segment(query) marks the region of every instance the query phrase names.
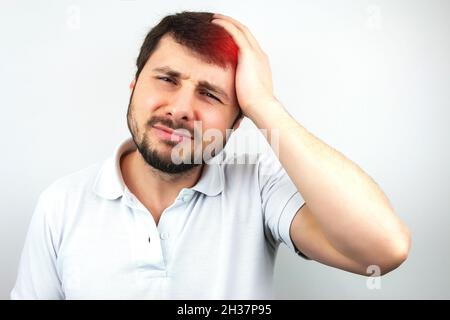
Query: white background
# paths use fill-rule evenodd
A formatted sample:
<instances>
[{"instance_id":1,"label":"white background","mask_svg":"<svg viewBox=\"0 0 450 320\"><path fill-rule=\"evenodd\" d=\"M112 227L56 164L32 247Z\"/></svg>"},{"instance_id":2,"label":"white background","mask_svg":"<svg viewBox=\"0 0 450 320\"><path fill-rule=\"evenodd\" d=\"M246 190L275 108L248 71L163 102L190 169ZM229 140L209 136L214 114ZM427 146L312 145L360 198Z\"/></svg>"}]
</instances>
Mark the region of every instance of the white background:
<instances>
[{"instance_id":1,"label":"white background","mask_svg":"<svg viewBox=\"0 0 450 320\"><path fill-rule=\"evenodd\" d=\"M450 2L446 1L218 1L145 1L141 0L89 1L0 1L0 64L1 130L0 257L0 298L7 299L14 282L26 231L39 193L55 179L110 156L115 146L127 135L126 112L129 96L128 85L135 72L135 61L142 41L148 30L167 14L188 10L220 12L233 16L249 27L271 59L276 95L294 117L312 133L360 165L385 191L397 212L412 230L413 244L409 259L399 268L381 279L381 289L367 288L366 278L298 258L282 246L277 261L275 278L277 298L385 298L450 298L450 254L450 150Z\"/></svg>"}]
</instances>

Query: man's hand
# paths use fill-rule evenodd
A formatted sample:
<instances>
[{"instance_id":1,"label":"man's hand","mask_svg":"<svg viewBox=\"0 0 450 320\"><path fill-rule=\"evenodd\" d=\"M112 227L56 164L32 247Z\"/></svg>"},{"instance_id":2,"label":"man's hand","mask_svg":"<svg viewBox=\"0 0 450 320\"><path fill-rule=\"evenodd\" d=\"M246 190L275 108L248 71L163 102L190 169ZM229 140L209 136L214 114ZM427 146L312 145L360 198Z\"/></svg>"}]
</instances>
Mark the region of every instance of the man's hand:
<instances>
[{"instance_id":1,"label":"man's hand","mask_svg":"<svg viewBox=\"0 0 450 320\"><path fill-rule=\"evenodd\" d=\"M259 112L263 111L264 106L271 105L276 100L273 94L272 76L268 56L263 51L254 37L250 32L246 26L232 18L221 14L214 14L212 22L223 27L228 32L235 42L239 49L235 81L236 92L238 101L243 113L250 119Z\"/></svg>"},{"instance_id":2,"label":"man's hand","mask_svg":"<svg viewBox=\"0 0 450 320\"><path fill-rule=\"evenodd\" d=\"M313 135L288 114L274 96L272 89L272 78L267 55L262 51L255 39L245 26L231 18L221 15L214 15L213 23L220 25L231 35L239 48L238 61L236 73L236 93L243 112L261 129L267 129L269 134L266 138L271 143L270 132L275 129L279 132L278 158L305 201L305 205L299 210L291 225L290 234L296 247L310 257L328 265L350 271L365 274L368 266L377 265L383 274L397 267L406 259L410 246L410 232L395 213L387 197L369 175L342 154Z\"/></svg>"}]
</instances>

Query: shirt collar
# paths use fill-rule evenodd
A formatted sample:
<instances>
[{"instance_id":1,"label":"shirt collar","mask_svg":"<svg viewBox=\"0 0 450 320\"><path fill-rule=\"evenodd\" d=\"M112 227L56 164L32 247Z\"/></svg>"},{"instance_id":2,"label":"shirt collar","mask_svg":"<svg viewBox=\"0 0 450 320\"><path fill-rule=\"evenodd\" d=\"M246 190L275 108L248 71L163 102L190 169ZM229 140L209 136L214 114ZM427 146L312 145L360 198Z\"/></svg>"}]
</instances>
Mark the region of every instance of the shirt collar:
<instances>
[{"instance_id":1,"label":"shirt collar","mask_svg":"<svg viewBox=\"0 0 450 320\"><path fill-rule=\"evenodd\" d=\"M128 152L135 150L136 146L132 138L128 138L115 148L114 154L103 163L95 180L93 190L96 194L104 198L111 200L117 199L123 195L126 186L123 179L120 167L120 160L122 155ZM200 180L191 189L202 193L208 196L215 196L221 193L224 188L224 179L221 164L216 163L204 164Z\"/></svg>"}]
</instances>

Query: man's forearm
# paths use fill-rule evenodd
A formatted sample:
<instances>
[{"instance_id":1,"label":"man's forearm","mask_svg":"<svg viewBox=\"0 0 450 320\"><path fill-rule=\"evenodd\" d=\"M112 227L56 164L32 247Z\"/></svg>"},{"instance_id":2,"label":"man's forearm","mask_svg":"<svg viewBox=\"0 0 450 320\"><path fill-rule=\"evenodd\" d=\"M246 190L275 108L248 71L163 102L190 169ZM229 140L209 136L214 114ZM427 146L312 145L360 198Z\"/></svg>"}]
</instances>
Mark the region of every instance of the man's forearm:
<instances>
[{"instance_id":1,"label":"man's forearm","mask_svg":"<svg viewBox=\"0 0 450 320\"><path fill-rule=\"evenodd\" d=\"M276 100L260 106L262 111L249 116L260 129L266 129L269 133L275 129L279 135L279 157L280 161L306 202L327 238L333 246L343 254L350 257L360 257L369 263L374 255L381 254L403 252L408 232L405 227L396 215L386 196L373 180L355 164L344 156L311 134L286 112L282 106ZM266 138L271 139L269 134Z\"/></svg>"}]
</instances>

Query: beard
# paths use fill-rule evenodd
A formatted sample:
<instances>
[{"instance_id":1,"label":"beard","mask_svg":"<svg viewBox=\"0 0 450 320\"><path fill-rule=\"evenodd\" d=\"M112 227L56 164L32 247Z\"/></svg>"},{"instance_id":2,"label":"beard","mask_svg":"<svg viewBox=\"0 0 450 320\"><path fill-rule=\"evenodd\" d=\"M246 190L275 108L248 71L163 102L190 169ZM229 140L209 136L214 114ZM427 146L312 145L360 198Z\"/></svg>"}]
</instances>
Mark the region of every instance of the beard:
<instances>
[{"instance_id":1,"label":"beard","mask_svg":"<svg viewBox=\"0 0 450 320\"><path fill-rule=\"evenodd\" d=\"M176 164L172 161L170 156L165 157L158 152L150 143L147 135L144 135L142 141L138 144L134 136L133 137L138 150L143 158L147 164L156 169L162 172L169 174L177 174L187 172L200 165L199 163L194 163L194 161L190 161L189 163L184 163ZM202 160L202 164L204 163Z\"/></svg>"},{"instance_id":2,"label":"beard","mask_svg":"<svg viewBox=\"0 0 450 320\"><path fill-rule=\"evenodd\" d=\"M179 174L185 172L187 172L200 165L200 163L193 161L193 159L187 163L184 162L177 164L173 162L170 156L165 156L159 152L155 146L150 141L147 134L147 129L158 123L162 124L175 130L178 129L184 129L189 131L193 137L195 133L193 129L188 127L182 123L177 123L167 118L154 116L147 122L142 139L139 140L139 130L137 122L134 116L134 109L132 104L132 100L134 89L130 97L127 115L127 125L137 149L146 163L155 169L168 174ZM177 143L173 141L164 141L165 144L169 146L174 147ZM204 163L202 159L201 165Z\"/></svg>"},{"instance_id":3,"label":"beard","mask_svg":"<svg viewBox=\"0 0 450 320\"><path fill-rule=\"evenodd\" d=\"M168 174L178 174L189 171L200 165L202 165L206 163L202 156L200 162L195 157L195 152L191 152L191 157L190 161L184 161L180 163L174 163L171 158L171 156L164 156L152 143L148 137L148 132L155 124L161 124L174 130L180 129L184 129L191 133L191 137L194 137L194 142L197 139L202 142L202 136L192 128L188 127L184 122L177 122L165 117L153 116L146 122L142 137L139 141L140 131L134 115L134 108L132 102L135 87L133 88L129 102L127 114L127 125L137 149L146 163L155 169ZM167 140L163 143L173 148L177 145L177 142ZM227 137L222 140L222 150L225 146L227 141ZM234 121L232 128L241 116L241 112ZM213 157L216 157L215 150L212 154ZM194 149L197 147L194 143ZM221 149L218 153L222 151Z\"/></svg>"}]
</instances>

